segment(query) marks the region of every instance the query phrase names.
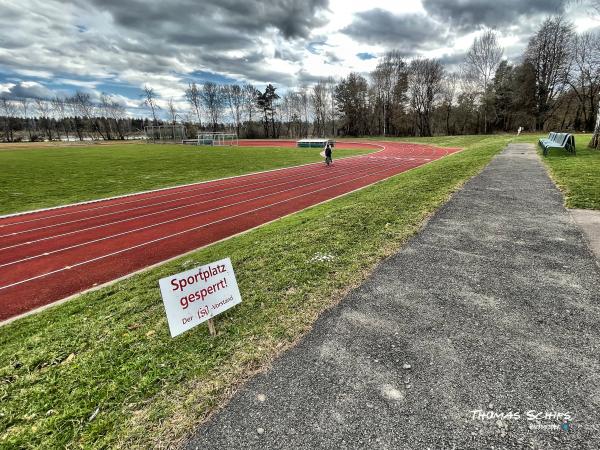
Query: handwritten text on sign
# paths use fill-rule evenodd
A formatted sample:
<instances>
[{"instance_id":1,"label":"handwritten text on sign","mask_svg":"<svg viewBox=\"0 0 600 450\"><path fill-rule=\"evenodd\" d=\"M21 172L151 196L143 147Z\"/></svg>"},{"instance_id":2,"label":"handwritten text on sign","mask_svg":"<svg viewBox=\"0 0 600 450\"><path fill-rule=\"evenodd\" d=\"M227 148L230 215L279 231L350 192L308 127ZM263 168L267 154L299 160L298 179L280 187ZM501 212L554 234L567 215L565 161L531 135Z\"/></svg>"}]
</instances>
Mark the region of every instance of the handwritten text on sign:
<instances>
[{"instance_id":1,"label":"handwritten text on sign","mask_svg":"<svg viewBox=\"0 0 600 450\"><path fill-rule=\"evenodd\" d=\"M174 337L227 310L241 302L241 297L230 258L222 260L158 280L168 320L171 336Z\"/></svg>"}]
</instances>

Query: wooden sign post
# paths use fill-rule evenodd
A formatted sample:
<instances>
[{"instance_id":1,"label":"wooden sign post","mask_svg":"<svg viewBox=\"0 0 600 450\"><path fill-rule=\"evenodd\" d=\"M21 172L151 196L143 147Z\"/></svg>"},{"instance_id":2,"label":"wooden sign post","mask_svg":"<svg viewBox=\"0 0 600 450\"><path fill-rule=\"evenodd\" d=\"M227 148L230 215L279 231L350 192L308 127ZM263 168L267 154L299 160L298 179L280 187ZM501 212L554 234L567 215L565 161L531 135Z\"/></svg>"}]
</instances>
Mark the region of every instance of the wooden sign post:
<instances>
[{"instance_id":1,"label":"wooden sign post","mask_svg":"<svg viewBox=\"0 0 600 450\"><path fill-rule=\"evenodd\" d=\"M208 328L211 336L216 336L216 330L215 326L214 321L213 319L208 319L207 324L208 324Z\"/></svg>"}]
</instances>

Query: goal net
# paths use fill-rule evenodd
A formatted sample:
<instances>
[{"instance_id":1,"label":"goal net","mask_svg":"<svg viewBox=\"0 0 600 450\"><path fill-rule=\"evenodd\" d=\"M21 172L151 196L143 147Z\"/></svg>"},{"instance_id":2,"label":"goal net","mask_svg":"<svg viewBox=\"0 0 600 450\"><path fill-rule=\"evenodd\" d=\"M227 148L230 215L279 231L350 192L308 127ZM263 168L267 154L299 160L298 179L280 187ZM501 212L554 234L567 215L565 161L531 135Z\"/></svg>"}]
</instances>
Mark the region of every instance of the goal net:
<instances>
[{"instance_id":1,"label":"goal net","mask_svg":"<svg viewBox=\"0 0 600 450\"><path fill-rule=\"evenodd\" d=\"M154 125L145 127L145 131L146 139L153 142L180 142L186 139L186 128L182 125L173 124L175 125Z\"/></svg>"},{"instance_id":2,"label":"goal net","mask_svg":"<svg viewBox=\"0 0 600 450\"><path fill-rule=\"evenodd\" d=\"M212 132L202 132L198 134L196 139L186 139L182 141L185 144L199 145L222 146L238 146L239 142L238 137L236 133Z\"/></svg>"}]
</instances>

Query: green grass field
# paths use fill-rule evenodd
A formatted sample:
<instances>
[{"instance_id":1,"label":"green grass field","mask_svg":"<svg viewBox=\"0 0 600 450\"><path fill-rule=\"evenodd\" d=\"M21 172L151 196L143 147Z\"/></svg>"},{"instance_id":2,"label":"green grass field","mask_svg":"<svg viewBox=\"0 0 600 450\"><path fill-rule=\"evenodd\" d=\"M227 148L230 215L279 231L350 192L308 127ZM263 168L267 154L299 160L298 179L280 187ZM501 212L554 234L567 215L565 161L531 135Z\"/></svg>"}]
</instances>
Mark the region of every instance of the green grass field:
<instances>
[{"instance_id":1,"label":"green grass field","mask_svg":"<svg viewBox=\"0 0 600 450\"><path fill-rule=\"evenodd\" d=\"M600 210L600 151L589 149L588 144L592 135L576 135L576 155L570 154L563 150L551 149L547 157L542 158L549 168L552 177L565 196L566 207L572 208L591 209Z\"/></svg>"},{"instance_id":2,"label":"green grass field","mask_svg":"<svg viewBox=\"0 0 600 450\"><path fill-rule=\"evenodd\" d=\"M176 260L0 328L0 448L159 448L178 443L217 406L223 403L242 381L292 344L310 328L316 317L364 280L379 260L393 253L419 229L425 219L468 179L480 171L508 143L508 136L452 138L452 146L465 146L465 150L327 203L319 205ZM218 337L211 338L203 325L174 339L170 338L158 286L158 278L228 256L232 259L244 302L217 318ZM332 258L315 258L322 253ZM426 142L446 142L437 138Z\"/></svg>"},{"instance_id":3,"label":"green grass field","mask_svg":"<svg viewBox=\"0 0 600 450\"><path fill-rule=\"evenodd\" d=\"M12 146L5 151L0 143L0 214L4 214L60 205L165 187L320 161L319 149L228 147L205 147L158 144L117 144L57 147L39 146ZM345 150L336 148L336 158L367 153L374 150Z\"/></svg>"},{"instance_id":4,"label":"green grass field","mask_svg":"<svg viewBox=\"0 0 600 450\"><path fill-rule=\"evenodd\" d=\"M506 134L507 135L487 136L475 135L453 136L418 137L407 137L395 138L391 137L367 139L368 140L384 140L408 142L423 144L429 144L442 147L459 148L471 147L478 144L487 139L500 139L504 142L509 142L515 136Z\"/></svg>"},{"instance_id":5,"label":"green grass field","mask_svg":"<svg viewBox=\"0 0 600 450\"><path fill-rule=\"evenodd\" d=\"M542 152L538 145L539 138L548 136L545 134L526 134L521 136L505 135L514 142L525 142L535 144L542 159L549 169L549 173L557 185L565 195L565 205L569 208L591 209L600 210L600 151L590 149L588 145L591 139L591 134L576 134L576 156L563 150L557 149L551 149L547 157L542 157ZM442 146L460 146L477 141L478 136L445 136L432 138L408 138L404 141L418 143L429 142Z\"/></svg>"}]
</instances>

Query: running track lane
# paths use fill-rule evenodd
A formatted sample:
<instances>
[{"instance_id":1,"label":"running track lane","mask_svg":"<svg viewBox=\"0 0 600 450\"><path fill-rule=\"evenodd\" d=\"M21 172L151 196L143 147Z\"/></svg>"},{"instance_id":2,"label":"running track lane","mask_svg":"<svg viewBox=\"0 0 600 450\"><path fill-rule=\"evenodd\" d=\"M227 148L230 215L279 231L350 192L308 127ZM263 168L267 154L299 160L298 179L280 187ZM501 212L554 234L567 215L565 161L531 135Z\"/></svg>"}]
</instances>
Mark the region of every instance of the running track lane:
<instances>
[{"instance_id":1,"label":"running track lane","mask_svg":"<svg viewBox=\"0 0 600 450\"><path fill-rule=\"evenodd\" d=\"M343 143L345 148L375 147L383 150L372 154L338 160L330 167L318 163L190 185L0 218L0 321L5 320L168 259L338 196L342 195L457 151L421 145L386 142L372 143ZM244 146L295 146L294 141L239 141Z\"/></svg>"}]
</instances>

